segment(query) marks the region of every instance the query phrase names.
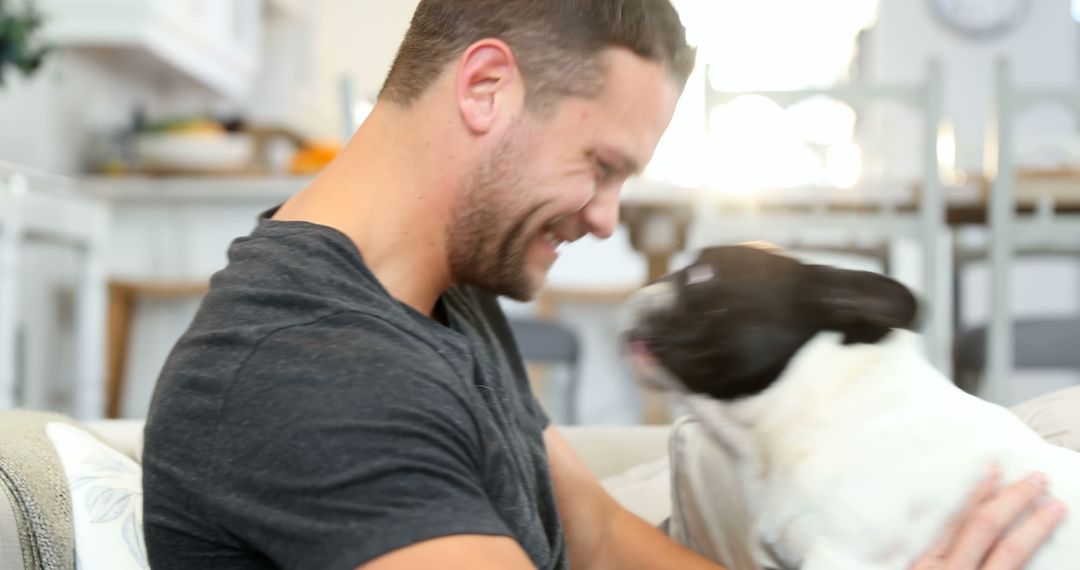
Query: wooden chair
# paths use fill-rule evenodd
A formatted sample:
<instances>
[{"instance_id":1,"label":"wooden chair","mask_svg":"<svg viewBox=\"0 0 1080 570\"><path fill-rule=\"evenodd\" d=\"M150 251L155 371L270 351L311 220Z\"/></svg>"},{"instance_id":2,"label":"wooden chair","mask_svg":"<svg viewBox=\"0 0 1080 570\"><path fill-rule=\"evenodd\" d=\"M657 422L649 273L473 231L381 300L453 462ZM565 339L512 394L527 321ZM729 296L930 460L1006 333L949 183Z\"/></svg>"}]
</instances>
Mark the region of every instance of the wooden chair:
<instances>
[{"instance_id":1,"label":"wooden chair","mask_svg":"<svg viewBox=\"0 0 1080 570\"><path fill-rule=\"evenodd\" d=\"M200 297L207 292L209 286L207 281L109 281L108 286L109 309L108 316L108 340L106 394L106 417L111 419L119 417L123 398L126 365L130 346L130 335L138 300L145 299L174 300L188 299Z\"/></svg>"}]
</instances>

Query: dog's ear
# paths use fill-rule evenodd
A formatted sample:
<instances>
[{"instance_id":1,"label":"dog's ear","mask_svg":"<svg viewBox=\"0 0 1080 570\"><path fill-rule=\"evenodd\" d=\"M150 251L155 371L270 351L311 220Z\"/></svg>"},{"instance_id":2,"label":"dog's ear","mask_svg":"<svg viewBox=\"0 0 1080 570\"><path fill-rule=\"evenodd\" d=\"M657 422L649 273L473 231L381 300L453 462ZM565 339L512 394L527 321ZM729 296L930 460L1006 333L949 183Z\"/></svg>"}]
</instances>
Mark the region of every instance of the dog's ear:
<instances>
[{"instance_id":1,"label":"dog's ear","mask_svg":"<svg viewBox=\"0 0 1080 570\"><path fill-rule=\"evenodd\" d=\"M819 316L822 328L844 332L847 342L876 342L893 328L915 329L918 310L918 302L910 290L899 282L880 274L864 271L845 270L822 266L812 266L814 287L807 288L808 300Z\"/></svg>"}]
</instances>

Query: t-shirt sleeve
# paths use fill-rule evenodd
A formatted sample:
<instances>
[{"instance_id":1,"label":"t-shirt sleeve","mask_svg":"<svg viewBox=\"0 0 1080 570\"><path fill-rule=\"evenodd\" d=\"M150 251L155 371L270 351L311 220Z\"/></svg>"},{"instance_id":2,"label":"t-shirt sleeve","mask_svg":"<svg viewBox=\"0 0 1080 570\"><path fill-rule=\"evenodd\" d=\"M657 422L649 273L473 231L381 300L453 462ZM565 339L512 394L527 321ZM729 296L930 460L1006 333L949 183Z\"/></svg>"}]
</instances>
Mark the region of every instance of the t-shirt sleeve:
<instances>
[{"instance_id":1,"label":"t-shirt sleeve","mask_svg":"<svg viewBox=\"0 0 1080 570\"><path fill-rule=\"evenodd\" d=\"M390 551L436 537L459 534L512 535L491 504L483 486L482 443L462 377L434 349L387 324L370 319L363 333L343 339L339 328L310 325L277 332L265 340L245 364L230 393L228 422L219 426L218 450L213 456L221 485L213 501L230 533L283 568L354 568Z\"/></svg>"}]
</instances>

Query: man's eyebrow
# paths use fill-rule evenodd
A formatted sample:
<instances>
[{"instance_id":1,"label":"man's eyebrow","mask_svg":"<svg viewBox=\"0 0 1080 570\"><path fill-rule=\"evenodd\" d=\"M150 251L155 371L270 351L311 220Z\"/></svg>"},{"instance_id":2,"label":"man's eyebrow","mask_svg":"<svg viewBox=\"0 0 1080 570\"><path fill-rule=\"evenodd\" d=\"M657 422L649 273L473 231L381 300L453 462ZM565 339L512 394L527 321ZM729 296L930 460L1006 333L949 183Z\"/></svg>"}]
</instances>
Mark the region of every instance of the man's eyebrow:
<instances>
[{"instance_id":1,"label":"man's eyebrow","mask_svg":"<svg viewBox=\"0 0 1080 570\"><path fill-rule=\"evenodd\" d=\"M636 175L641 173L641 167L633 157L617 148L613 147L605 146L597 153L597 158L609 163L617 170L627 175Z\"/></svg>"}]
</instances>

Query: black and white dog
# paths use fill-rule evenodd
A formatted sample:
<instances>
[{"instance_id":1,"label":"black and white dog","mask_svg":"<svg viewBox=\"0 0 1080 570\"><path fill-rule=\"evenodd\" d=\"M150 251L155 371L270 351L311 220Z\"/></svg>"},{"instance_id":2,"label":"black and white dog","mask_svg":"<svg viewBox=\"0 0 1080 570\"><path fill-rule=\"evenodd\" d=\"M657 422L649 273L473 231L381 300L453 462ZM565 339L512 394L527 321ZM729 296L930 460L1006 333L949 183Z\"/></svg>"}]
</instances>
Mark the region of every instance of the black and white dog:
<instances>
[{"instance_id":1,"label":"black and white dog","mask_svg":"<svg viewBox=\"0 0 1080 570\"><path fill-rule=\"evenodd\" d=\"M632 299L631 351L643 372L671 388L707 395L723 406L725 419L720 436L749 449L738 467L754 535L783 568L810 570L905 570L926 551L961 508L978 482L996 465L1007 483L1036 471L1046 472L1052 482L1050 491L1073 512L1026 568L1037 570L1080 569L1080 454L1047 443L1007 410L964 393L925 360L919 335L912 332L918 302L903 285L877 274L802 263L764 246L710 247L693 264L640 291Z\"/></svg>"}]
</instances>

